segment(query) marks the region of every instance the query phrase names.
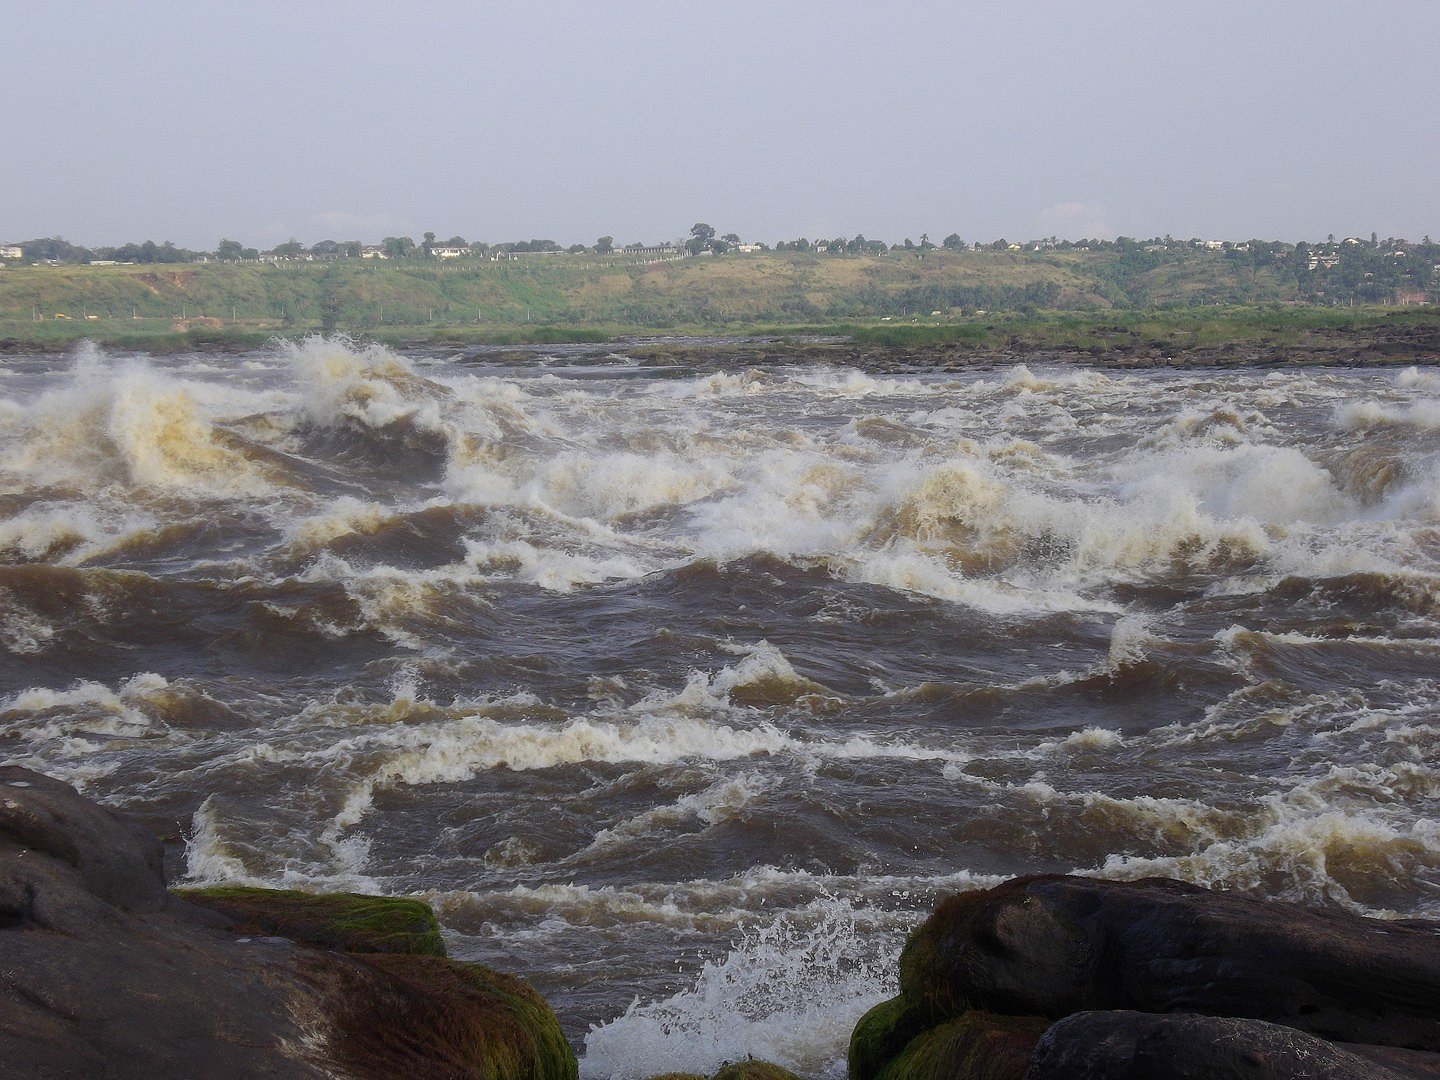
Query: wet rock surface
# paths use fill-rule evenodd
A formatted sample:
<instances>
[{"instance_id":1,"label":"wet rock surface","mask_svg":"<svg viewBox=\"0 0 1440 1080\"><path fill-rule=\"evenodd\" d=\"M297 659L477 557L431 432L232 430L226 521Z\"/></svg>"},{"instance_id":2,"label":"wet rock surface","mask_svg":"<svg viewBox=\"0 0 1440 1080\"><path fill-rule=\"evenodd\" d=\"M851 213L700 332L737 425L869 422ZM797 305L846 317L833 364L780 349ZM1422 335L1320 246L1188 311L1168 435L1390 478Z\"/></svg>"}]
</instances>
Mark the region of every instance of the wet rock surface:
<instances>
[{"instance_id":1,"label":"wet rock surface","mask_svg":"<svg viewBox=\"0 0 1440 1080\"><path fill-rule=\"evenodd\" d=\"M1403 1061L1394 1061L1391 1068L1370 1054L1382 1048L1355 1048L1333 1043L1285 1026L1252 1020L1192 1015L1163 1015L1115 1011L1078 1013L1054 1024L1039 1041L1025 1080L1274 1080L1305 1077L1309 1080L1389 1080L1430 1074L1413 1072Z\"/></svg>"},{"instance_id":2,"label":"wet rock surface","mask_svg":"<svg viewBox=\"0 0 1440 1080\"><path fill-rule=\"evenodd\" d=\"M866 1014L852 1037L849 1068L857 1079L942 1076L919 1050L936 1045L942 1031L994 1028L994 1016L1013 1019L1007 1037L1010 1064L997 1073L995 1055L972 1055L987 1066L954 1067L952 1076L1077 1077L1348 1077L1435 1076L1440 1063L1440 923L1383 921L1256 900L1159 878L1127 883L1054 876L1018 878L993 889L951 897L911 936L901 960L901 995Z\"/></svg>"},{"instance_id":3,"label":"wet rock surface","mask_svg":"<svg viewBox=\"0 0 1440 1080\"><path fill-rule=\"evenodd\" d=\"M439 926L430 906L420 901L346 893L315 894L298 891L243 887L215 887L174 891L183 900L217 912L232 920L230 930L237 935L278 936L316 947L355 953L392 953L446 956Z\"/></svg>"},{"instance_id":4,"label":"wet rock surface","mask_svg":"<svg viewBox=\"0 0 1440 1080\"><path fill-rule=\"evenodd\" d=\"M404 1075L435 1077L574 1077L577 1064L549 1008L533 990L512 976L434 955L433 921L417 917L414 902L347 896L299 901L296 894L278 893L274 912L266 917L263 890L245 890L246 913L199 907L165 891L160 871L161 844L152 834L78 795L70 786L21 768L2 767L0 771L0 1055L6 1075L64 1077L374 1077ZM338 952L347 942L382 951Z\"/></svg>"}]
</instances>

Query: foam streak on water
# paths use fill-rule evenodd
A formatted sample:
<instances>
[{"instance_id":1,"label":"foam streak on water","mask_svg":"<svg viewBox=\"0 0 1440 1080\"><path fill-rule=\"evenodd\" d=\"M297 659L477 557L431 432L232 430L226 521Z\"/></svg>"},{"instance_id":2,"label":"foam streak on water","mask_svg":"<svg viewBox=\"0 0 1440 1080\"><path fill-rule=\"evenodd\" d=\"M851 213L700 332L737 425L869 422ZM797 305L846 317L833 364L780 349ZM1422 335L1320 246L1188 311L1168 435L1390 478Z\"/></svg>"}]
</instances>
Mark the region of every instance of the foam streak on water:
<instances>
[{"instance_id":1,"label":"foam streak on water","mask_svg":"<svg viewBox=\"0 0 1440 1080\"><path fill-rule=\"evenodd\" d=\"M455 953L526 973L554 1002L590 1076L636 1077L756 1054L814 1076L839 1074L849 1024L891 986L902 936L942 894L1040 870L1129 878L1153 873L1386 917L1440 914L1440 375L1430 369L1125 373L1028 369L903 376L821 368L646 368L615 346L524 358L412 354L316 338L243 357L110 356L87 345L65 364L13 357L0 387L0 742L5 758L61 776L167 835L177 878L414 893L436 902Z\"/></svg>"}]
</instances>

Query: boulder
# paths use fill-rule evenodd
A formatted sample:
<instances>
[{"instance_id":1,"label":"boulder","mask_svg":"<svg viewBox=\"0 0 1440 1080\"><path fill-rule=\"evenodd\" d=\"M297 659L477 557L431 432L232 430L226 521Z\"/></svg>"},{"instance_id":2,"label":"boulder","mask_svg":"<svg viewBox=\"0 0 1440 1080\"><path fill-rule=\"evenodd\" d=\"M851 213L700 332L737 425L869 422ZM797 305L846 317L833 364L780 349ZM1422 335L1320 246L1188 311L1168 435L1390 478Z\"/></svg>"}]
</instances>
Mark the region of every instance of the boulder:
<instances>
[{"instance_id":1,"label":"boulder","mask_svg":"<svg viewBox=\"0 0 1440 1080\"><path fill-rule=\"evenodd\" d=\"M1167 879L1118 882L1055 876L1017 878L990 890L952 896L909 938L901 960L901 987L907 1000L939 1016L954 1016L971 1008L1056 1019L1089 1010L1131 1010L1153 1013L1192 1013L1266 1020L1333 1040L1440 1051L1440 924L1386 922L1218 892Z\"/></svg>"},{"instance_id":2,"label":"boulder","mask_svg":"<svg viewBox=\"0 0 1440 1080\"><path fill-rule=\"evenodd\" d=\"M946 1080L963 1077L972 1080L1020 1080L1028 1069L1034 1047L1051 1022L1040 1017L1016 1017L970 1010L955 1017L939 1017L922 1008L914 1008L901 996L879 1004L862 1017L852 1035L848 1058L848 1074L851 1080Z\"/></svg>"},{"instance_id":3,"label":"boulder","mask_svg":"<svg viewBox=\"0 0 1440 1080\"><path fill-rule=\"evenodd\" d=\"M329 1055L348 1075L383 1080L405 1076L469 1078L496 1080L576 1080L578 1063L546 1001L522 980L478 965L435 957L404 954L371 954L345 958L357 962L336 964L333 954L311 951L301 957L298 967L323 1010Z\"/></svg>"},{"instance_id":4,"label":"boulder","mask_svg":"<svg viewBox=\"0 0 1440 1080\"><path fill-rule=\"evenodd\" d=\"M972 1011L928 1029L909 1042L898 1056L878 1073L879 1080L951 1080L962 1077L968 1080L1023 1080L1037 1042L1048 1026L1048 1021L1033 1017L1014 1017Z\"/></svg>"},{"instance_id":5,"label":"boulder","mask_svg":"<svg viewBox=\"0 0 1440 1080\"><path fill-rule=\"evenodd\" d=\"M740 1062L727 1062L716 1072L708 1080L801 1080L794 1073L770 1062L750 1058ZM672 1072L649 1077L648 1080L707 1080L702 1074L679 1072Z\"/></svg>"},{"instance_id":6,"label":"boulder","mask_svg":"<svg viewBox=\"0 0 1440 1080\"><path fill-rule=\"evenodd\" d=\"M710 1080L801 1080L797 1075L784 1068L769 1062L751 1059L739 1062L728 1063L713 1074Z\"/></svg>"},{"instance_id":7,"label":"boulder","mask_svg":"<svg viewBox=\"0 0 1440 1080\"><path fill-rule=\"evenodd\" d=\"M0 926L38 925L61 932L72 924L81 925L101 908L130 913L157 913L171 904L161 873L163 849L159 839L139 825L124 821L97 804L80 798L70 786L43 775L15 767L0 767L0 852L9 868L0 881ZM45 857L26 859L32 852Z\"/></svg>"},{"instance_id":8,"label":"boulder","mask_svg":"<svg viewBox=\"0 0 1440 1080\"><path fill-rule=\"evenodd\" d=\"M1162 1015L1117 1011L1077 1013L1056 1023L1041 1037L1025 1080L1302 1080L1400 1080L1418 1075L1401 1064L1398 1069L1296 1029L1256 1020L1192 1015Z\"/></svg>"},{"instance_id":9,"label":"boulder","mask_svg":"<svg viewBox=\"0 0 1440 1080\"><path fill-rule=\"evenodd\" d=\"M876 1080L892 1061L900 1056L911 1041L938 1022L943 1023L947 1018L938 1016L932 1011L902 995L877 1004L863 1015L852 1032L847 1059L849 1080Z\"/></svg>"},{"instance_id":10,"label":"boulder","mask_svg":"<svg viewBox=\"0 0 1440 1080\"><path fill-rule=\"evenodd\" d=\"M433 917L421 903L346 895L326 899L278 891L267 906L265 890L211 890L189 894L198 904L167 893L161 875L160 842L142 828L78 795L65 784L24 769L0 766L0 1059L7 1076L182 1078L322 1077L575 1078L577 1064L550 1009L535 992L515 977L444 958Z\"/></svg>"},{"instance_id":11,"label":"boulder","mask_svg":"<svg viewBox=\"0 0 1440 1080\"><path fill-rule=\"evenodd\" d=\"M872 1009L856 1024L848 1061L852 1080L914 1080L940 1076L1045 1079L1064 1077L1251 1077L1273 1080L1292 1077L1440 1077L1440 922L1376 920L1222 893L1167 879L1121 882L1038 875L947 898L911 936L900 959L900 995Z\"/></svg>"}]
</instances>

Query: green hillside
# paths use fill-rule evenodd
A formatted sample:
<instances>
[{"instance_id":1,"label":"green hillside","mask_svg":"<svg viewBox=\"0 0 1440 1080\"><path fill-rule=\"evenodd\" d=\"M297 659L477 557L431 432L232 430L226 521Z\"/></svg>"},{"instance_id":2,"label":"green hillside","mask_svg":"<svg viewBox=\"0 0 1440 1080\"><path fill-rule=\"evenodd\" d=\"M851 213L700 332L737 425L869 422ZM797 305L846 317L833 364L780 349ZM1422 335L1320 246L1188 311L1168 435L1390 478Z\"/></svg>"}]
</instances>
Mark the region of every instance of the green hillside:
<instances>
[{"instance_id":1,"label":"green hillside","mask_svg":"<svg viewBox=\"0 0 1440 1080\"><path fill-rule=\"evenodd\" d=\"M880 255L777 252L698 257L651 263L573 254L527 255L511 261L411 259L80 266L11 266L0 270L0 340L44 346L87 337L117 344L142 344L163 339L244 341L321 329L382 337L511 340L598 340L621 333L692 332L834 323L956 325L1009 314L1135 312L1262 304L1388 303L1430 298L1434 281L1424 257L1402 263L1370 251L1343 254L1355 264L1348 276L1344 263L1316 274L1298 263L1243 253L1200 250L1152 251L1135 246L1102 250L894 250ZM1368 257L1382 274L1410 274L1395 284L1361 268Z\"/></svg>"}]
</instances>

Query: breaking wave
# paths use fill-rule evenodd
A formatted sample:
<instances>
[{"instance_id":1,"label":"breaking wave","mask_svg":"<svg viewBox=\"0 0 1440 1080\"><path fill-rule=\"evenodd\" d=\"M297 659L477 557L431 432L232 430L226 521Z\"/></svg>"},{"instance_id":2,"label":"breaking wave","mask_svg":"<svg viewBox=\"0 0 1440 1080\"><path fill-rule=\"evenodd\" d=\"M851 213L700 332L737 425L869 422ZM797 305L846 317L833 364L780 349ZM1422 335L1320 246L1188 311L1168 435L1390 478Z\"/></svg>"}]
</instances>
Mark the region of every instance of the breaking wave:
<instances>
[{"instance_id":1,"label":"breaking wave","mask_svg":"<svg viewBox=\"0 0 1440 1080\"><path fill-rule=\"evenodd\" d=\"M824 900L770 923L747 929L724 957L704 962L691 987L663 1000L633 1003L623 1015L587 1034L580 1074L587 1077L638 1076L678 1071L709 1073L724 1063L752 1057L772 1061L805 1075L844 1076L843 1050L854 1024L865 1011L896 992L894 970L901 939L897 933L876 932L862 913L842 901Z\"/></svg>"}]
</instances>

